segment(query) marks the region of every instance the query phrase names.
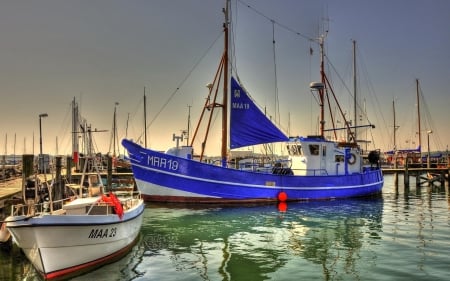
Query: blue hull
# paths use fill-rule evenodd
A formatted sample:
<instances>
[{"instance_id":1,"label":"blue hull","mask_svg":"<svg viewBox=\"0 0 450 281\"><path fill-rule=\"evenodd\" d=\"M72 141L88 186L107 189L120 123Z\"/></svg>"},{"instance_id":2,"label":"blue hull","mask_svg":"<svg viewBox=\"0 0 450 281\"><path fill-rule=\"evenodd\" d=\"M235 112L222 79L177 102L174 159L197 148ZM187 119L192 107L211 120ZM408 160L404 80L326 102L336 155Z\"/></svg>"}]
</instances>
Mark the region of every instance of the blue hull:
<instances>
[{"instance_id":1,"label":"blue hull","mask_svg":"<svg viewBox=\"0 0 450 281\"><path fill-rule=\"evenodd\" d=\"M280 192L284 192L288 201L331 199L370 196L380 193L383 185L383 176L380 168L368 169L361 173L333 176L304 176L282 175L252 172L226 168L166 154L143 148L136 144L127 140L121 142L128 151L135 179L144 199L148 201L179 202L194 202L198 203L215 202L243 202L278 201Z\"/></svg>"}]
</instances>

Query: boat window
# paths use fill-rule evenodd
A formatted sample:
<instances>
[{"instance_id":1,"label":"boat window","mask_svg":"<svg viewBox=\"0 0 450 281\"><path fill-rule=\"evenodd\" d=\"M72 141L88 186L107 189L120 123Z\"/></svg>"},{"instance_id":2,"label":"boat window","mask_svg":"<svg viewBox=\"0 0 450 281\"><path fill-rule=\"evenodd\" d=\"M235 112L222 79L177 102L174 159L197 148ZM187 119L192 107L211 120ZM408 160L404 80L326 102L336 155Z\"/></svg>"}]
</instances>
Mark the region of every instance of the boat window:
<instances>
[{"instance_id":1,"label":"boat window","mask_svg":"<svg viewBox=\"0 0 450 281\"><path fill-rule=\"evenodd\" d=\"M299 155L303 154L301 152L301 145L298 145L294 144L292 145L287 145L287 148L289 155Z\"/></svg>"},{"instance_id":2,"label":"boat window","mask_svg":"<svg viewBox=\"0 0 450 281\"><path fill-rule=\"evenodd\" d=\"M315 144L310 144L309 146L310 154L313 155L319 155L319 145Z\"/></svg>"},{"instance_id":3,"label":"boat window","mask_svg":"<svg viewBox=\"0 0 450 281\"><path fill-rule=\"evenodd\" d=\"M322 156L326 156L326 146L323 146L322 149Z\"/></svg>"},{"instance_id":4,"label":"boat window","mask_svg":"<svg viewBox=\"0 0 450 281\"><path fill-rule=\"evenodd\" d=\"M335 155L335 162L344 162L344 155Z\"/></svg>"},{"instance_id":5,"label":"boat window","mask_svg":"<svg viewBox=\"0 0 450 281\"><path fill-rule=\"evenodd\" d=\"M287 150L289 155L293 155L293 147L292 146L288 144L289 145L286 145Z\"/></svg>"}]
</instances>

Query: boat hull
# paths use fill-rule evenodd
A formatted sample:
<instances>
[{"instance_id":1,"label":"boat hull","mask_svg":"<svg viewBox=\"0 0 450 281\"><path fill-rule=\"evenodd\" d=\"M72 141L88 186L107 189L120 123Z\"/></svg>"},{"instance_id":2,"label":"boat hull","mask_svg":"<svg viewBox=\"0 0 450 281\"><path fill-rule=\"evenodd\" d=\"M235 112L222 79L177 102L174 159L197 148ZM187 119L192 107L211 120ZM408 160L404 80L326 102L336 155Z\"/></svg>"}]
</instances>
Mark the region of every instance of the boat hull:
<instances>
[{"instance_id":1,"label":"boat hull","mask_svg":"<svg viewBox=\"0 0 450 281\"><path fill-rule=\"evenodd\" d=\"M22 216L8 217L7 226L14 240L37 270L42 274L45 279L58 279L76 275L117 259L124 255L133 246L139 235L145 204L142 202L135 207L126 211L121 220L117 214L103 215L45 215L28 218Z\"/></svg>"},{"instance_id":2,"label":"boat hull","mask_svg":"<svg viewBox=\"0 0 450 281\"><path fill-rule=\"evenodd\" d=\"M148 201L175 202L194 202L198 203L219 202L225 203L242 202L278 201L282 191L288 201L330 199L368 196L380 193L383 185L383 176L380 168L366 168L364 172L344 175L297 176L250 172L222 167L174 156L143 148L125 139L123 144L128 150L136 183L144 199Z\"/></svg>"}]
</instances>

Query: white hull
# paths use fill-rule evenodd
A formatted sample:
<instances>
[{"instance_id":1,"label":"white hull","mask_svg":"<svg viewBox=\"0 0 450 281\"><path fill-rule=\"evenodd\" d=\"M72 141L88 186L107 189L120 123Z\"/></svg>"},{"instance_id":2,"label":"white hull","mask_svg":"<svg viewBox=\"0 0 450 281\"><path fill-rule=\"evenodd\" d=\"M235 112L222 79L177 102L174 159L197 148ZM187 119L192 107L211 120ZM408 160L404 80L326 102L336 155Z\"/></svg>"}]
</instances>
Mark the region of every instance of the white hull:
<instances>
[{"instance_id":1,"label":"white hull","mask_svg":"<svg viewBox=\"0 0 450 281\"><path fill-rule=\"evenodd\" d=\"M46 279L51 279L69 275L98 266L120 256L133 245L140 231L144 207L144 202L140 198L138 204L124 212L121 220L117 214L97 215L71 215L67 214L61 215L44 214L26 219L26 216L12 216L7 219L9 221L7 226L14 240L34 266Z\"/></svg>"}]
</instances>

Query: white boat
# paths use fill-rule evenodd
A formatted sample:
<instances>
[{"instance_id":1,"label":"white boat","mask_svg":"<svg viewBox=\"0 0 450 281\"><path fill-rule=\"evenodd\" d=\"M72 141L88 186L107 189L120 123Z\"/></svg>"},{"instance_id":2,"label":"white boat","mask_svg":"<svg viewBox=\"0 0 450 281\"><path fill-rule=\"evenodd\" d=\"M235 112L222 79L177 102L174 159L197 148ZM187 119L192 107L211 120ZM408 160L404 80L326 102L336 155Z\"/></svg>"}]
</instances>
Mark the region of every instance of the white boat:
<instances>
[{"instance_id":1,"label":"white boat","mask_svg":"<svg viewBox=\"0 0 450 281\"><path fill-rule=\"evenodd\" d=\"M145 206L139 192L129 191L103 193L103 187L100 183L98 186L88 186L89 193L82 193L83 188L79 189L81 195L77 197L55 201L47 201L30 204L13 205L11 215L5 219L6 227L9 231L13 240L21 249L36 269L46 280L64 278L81 274L99 266L116 260L128 252L137 240L139 235Z\"/></svg>"}]
</instances>

